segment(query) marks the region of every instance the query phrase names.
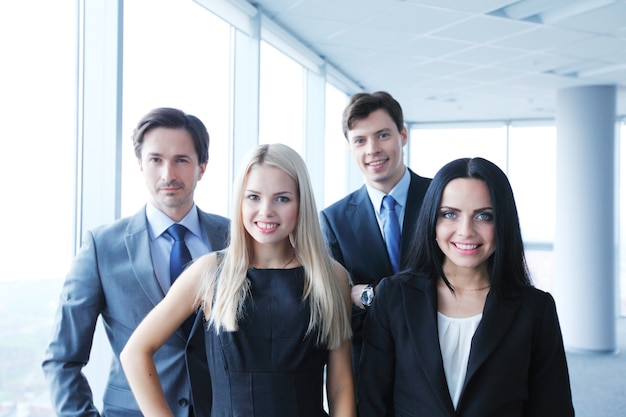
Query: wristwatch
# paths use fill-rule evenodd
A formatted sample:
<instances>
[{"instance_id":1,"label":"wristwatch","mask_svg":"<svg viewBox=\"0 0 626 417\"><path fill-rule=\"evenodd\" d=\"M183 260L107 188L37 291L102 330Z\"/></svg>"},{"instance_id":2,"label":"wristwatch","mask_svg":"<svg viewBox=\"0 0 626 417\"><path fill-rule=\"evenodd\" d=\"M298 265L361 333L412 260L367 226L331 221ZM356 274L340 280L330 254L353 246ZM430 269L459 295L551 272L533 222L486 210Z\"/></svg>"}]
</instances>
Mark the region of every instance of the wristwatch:
<instances>
[{"instance_id":1,"label":"wristwatch","mask_svg":"<svg viewBox=\"0 0 626 417\"><path fill-rule=\"evenodd\" d=\"M374 299L374 289L372 285L368 284L364 289L360 296L362 304L366 307L369 307L372 303Z\"/></svg>"}]
</instances>

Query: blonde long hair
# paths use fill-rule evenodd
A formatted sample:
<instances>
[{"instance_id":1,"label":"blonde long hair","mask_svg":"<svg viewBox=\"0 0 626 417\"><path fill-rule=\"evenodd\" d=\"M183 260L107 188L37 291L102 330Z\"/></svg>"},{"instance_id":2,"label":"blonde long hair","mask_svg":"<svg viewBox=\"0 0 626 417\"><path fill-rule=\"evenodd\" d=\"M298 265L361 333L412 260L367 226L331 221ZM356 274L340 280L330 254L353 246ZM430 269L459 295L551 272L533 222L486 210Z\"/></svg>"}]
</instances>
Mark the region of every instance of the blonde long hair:
<instances>
[{"instance_id":1,"label":"blonde long hair","mask_svg":"<svg viewBox=\"0 0 626 417\"><path fill-rule=\"evenodd\" d=\"M291 148L283 144L259 145L249 153L245 164L239 174L235 183L233 212L230 230L230 243L223 256L223 260L207 270L203 279L203 286L199 295L202 300L204 311L211 311L207 319L217 331L236 331L238 327L238 320L242 317L244 302L250 294L249 283L246 274L252 258L252 238L244 228L241 209L248 174L253 166L267 166L279 168L292 178L296 183L299 195L298 221L291 238L297 258L304 267L305 277L303 299L309 299L311 311L307 333L318 330L318 343L325 345L330 349L338 347L342 341L352 336L349 314L340 285L334 272L332 260L321 231L317 209L309 176L304 160Z\"/></svg>"}]
</instances>

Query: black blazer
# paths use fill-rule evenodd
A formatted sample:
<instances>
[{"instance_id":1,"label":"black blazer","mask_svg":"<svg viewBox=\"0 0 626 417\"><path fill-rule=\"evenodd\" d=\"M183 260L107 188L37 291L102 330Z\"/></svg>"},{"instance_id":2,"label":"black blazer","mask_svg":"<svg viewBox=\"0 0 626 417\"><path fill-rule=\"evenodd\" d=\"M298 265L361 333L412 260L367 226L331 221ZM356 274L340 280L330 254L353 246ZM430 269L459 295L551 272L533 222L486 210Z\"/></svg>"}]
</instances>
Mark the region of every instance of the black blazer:
<instances>
[{"instance_id":1,"label":"black blazer","mask_svg":"<svg viewBox=\"0 0 626 417\"><path fill-rule=\"evenodd\" d=\"M456 411L449 395L438 338L436 280L409 273L402 273L379 283L375 300L369 311L363 334L364 339L358 385L358 409L360 417L403 416L448 417L454 416L473 417L508 417L527 416L563 417L574 415L565 353L554 301L550 294L531 287L517 289L506 296L498 297L491 293L487 297L482 319L473 338L464 386Z\"/></svg>"},{"instance_id":2,"label":"black blazer","mask_svg":"<svg viewBox=\"0 0 626 417\"><path fill-rule=\"evenodd\" d=\"M365 185L322 211L320 217L322 229L333 256L339 262L346 268L351 275L354 284L377 284L382 278L393 274L392 268L383 237L381 233L371 201ZM430 179L421 177L409 170L411 178L407 198L401 238L401 267L405 265L405 259L413 237L418 214L427 188L430 183ZM361 342L360 334L366 311L358 308L353 308L352 319L352 324L354 335L352 341L356 344Z\"/></svg>"}]
</instances>

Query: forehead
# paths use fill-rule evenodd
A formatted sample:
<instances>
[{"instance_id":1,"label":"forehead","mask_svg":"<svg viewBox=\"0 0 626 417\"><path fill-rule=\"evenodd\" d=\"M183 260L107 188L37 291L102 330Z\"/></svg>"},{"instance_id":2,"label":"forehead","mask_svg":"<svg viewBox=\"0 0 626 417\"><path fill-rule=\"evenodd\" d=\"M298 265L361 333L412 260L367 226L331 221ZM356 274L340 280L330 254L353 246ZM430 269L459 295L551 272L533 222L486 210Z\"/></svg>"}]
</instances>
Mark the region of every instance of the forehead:
<instances>
[{"instance_id":1,"label":"forehead","mask_svg":"<svg viewBox=\"0 0 626 417\"><path fill-rule=\"evenodd\" d=\"M174 128L158 127L148 131L144 134L142 148L142 153L176 154L177 155L184 154L186 155L195 156L195 148L192 136L187 130L180 128Z\"/></svg>"},{"instance_id":2,"label":"forehead","mask_svg":"<svg viewBox=\"0 0 626 417\"><path fill-rule=\"evenodd\" d=\"M389 129L399 133L396 124L386 110L382 109L377 109L369 114L367 117L353 121L351 127L348 131L348 137L362 134L374 132L385 129Z\"/></svg>"},{"instance_id":3,"label":"forehead","mask_svg":"<svg viewBox=\"0 0 626 417\"><path fill-rule=\"evenodd\" d=\"M265 190L295 191L296 183L294 179L290 177L287 173L278 167L266 165L253 165L250 169L246 177L246 189Z\"/></svg>"},{"instance_id":4,"label":"forehead","mask_svg":"<svg viewBox=\"0 0 626 417\"><path fill-rule=\"evenodd\" d=\"M488 187L485 181L479 179L469 178L458 178L449 182L444 189L441 201L441 206L448 206L458 208L483 208L492 206L490 194Z\"/></svg>"}]
</instances>

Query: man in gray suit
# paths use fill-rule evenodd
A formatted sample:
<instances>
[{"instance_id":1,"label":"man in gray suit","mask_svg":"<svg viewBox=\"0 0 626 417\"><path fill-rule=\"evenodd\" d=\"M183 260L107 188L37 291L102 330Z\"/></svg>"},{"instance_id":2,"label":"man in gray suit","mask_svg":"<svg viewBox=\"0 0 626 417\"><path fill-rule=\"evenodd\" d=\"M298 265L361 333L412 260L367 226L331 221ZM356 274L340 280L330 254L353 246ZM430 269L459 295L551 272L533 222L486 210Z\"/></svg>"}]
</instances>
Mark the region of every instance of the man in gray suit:
<instances>
[{"instance_id":1,"label":"man in gray suit","mask_svg":"<svg viewBox=\"0 0 626 417\"><path fill-rule=\"evenodd\" d=\"M173 235L168 234L168 228L176 223L187 227L184 243L191 258L224 248L228 241L229 220L223 217L203 212L194 204L194 189L206 170L208 159L209 135L203 123L196 117L170 107L151 110L138 124L133 135L134 148L150 197L145 207L132 217L121 219L88 232L66 278L61 295L52 339L46 352L43 369L51 391L52 402L58 416L96 416L100 414L93 402L91 388L82 371L89 359L97 318L101 317L114 354L103 399L102 416L141 416L140 412L119 362L119 354L132 332L149 311L163 298L176 276L170 272L170 252L174 245ZM176 417L202 415L210 409L210 385L208 374L202 375L206 365L202 327L197 325L191 335L182 326L155 355L155 362L170 406Z\"/></svg>"},{"instance_id":2,"label":"man in gray suit","mask_svg":"<svg viewBox=\"0 0 626 417\"><path fill-rule=\"evenodd\" d=\"M365 185L325 209L321 213L321 225L333 255L350 273L353 281L352 291L353 369L356 381L362 342L361 333L369 305L373 302L377 283L384 277L393 275L405 265L405 257L415 230L415 225L422 201L430 180L417 175L405 165L403 148L407 143L408 137L400 104L388 92L380 91L373 93L360 93L353 95L343 114L343 132L354 160L363 174ZM395 206L392 210L400 236L396 236L396 257L392 257L387 248L389 236L385 236L384 224L386 212L382 205L383 200L389 196L393 198Z\"/></svg>"}]
</instances>

